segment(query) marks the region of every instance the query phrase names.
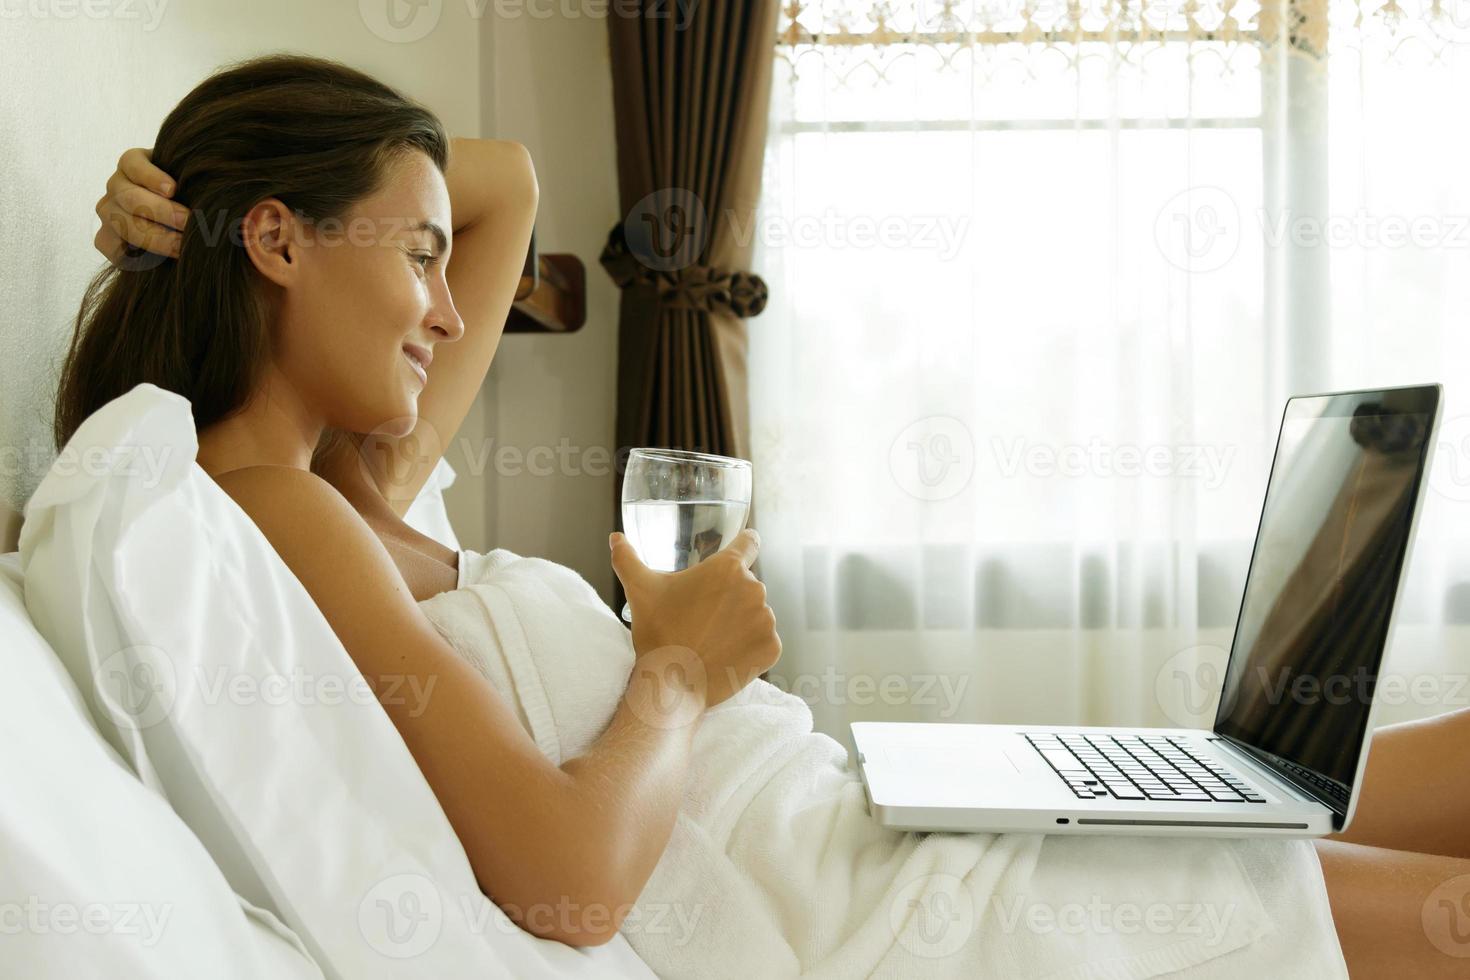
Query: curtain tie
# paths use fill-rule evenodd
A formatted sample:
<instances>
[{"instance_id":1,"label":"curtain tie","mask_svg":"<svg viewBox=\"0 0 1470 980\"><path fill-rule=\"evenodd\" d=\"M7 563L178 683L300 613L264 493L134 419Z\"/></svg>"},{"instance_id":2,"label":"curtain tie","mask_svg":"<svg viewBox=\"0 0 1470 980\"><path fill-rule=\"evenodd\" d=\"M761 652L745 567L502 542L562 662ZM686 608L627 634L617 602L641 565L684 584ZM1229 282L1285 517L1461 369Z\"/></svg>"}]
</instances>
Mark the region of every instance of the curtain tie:
<instances>
[{"instance_id":1,"label":"curtain tie","mask_svg":"<svg viewBox=\"0 0 1470 980\"><path fill-rule=\"evenodd\" d=\"M660 303L665 307L729 313L741 318L754 317L766 307L769 289L764 280L754 273L695 263L672 269L661 269L644 262L628 248L623 223L619 222L612 230L598 261L620 289L646 285L654 289Z\"/></svg>"}]
</instances>

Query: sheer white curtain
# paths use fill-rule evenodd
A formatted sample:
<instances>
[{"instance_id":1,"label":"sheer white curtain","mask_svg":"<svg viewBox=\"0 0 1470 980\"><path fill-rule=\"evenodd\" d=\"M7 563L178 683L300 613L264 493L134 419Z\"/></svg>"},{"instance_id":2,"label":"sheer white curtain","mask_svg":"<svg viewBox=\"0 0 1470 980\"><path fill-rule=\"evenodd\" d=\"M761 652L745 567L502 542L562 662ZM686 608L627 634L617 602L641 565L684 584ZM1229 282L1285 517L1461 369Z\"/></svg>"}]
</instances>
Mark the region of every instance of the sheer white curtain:
<instances>
[{"instance_id":1,"label":"sheer white curtain","mask_svg":"<svg viewBox=\"0 0 1470 980\"><path fill-rule=\"evenodd\" d=\"M771 285L772 304L750 323L752 434L761 565L786 649L772 679L810 702L818 728L845 741L848 721L868 718L1013 722L1207 724L1234 622L1283 402L1293 392L1438 380L1447 384L1444 435L1391 668L1419 687L1388 702L1388 721L1470 704L1470 644L1455 627L1470 619L1470 426L1458 417L1470 408L1470 170L1470 63L1452 7L1219 4L867 2L788 3L782 22L754 264Z\"/></svg>"}]
</instances>

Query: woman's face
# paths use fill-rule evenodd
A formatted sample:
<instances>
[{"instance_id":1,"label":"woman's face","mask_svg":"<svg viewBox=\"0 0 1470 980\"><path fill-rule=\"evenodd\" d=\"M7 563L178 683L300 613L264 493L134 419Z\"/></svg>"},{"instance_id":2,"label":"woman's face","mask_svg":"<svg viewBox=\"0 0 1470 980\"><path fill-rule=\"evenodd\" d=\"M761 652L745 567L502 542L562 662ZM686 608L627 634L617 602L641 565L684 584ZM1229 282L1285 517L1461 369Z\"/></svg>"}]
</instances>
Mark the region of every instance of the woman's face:
<instances>
[{"instance_id":1,"label":"woman's face","mask_svg":"<svg viewBox=\"0 0 1470 980\"><path fill-rule=\"evenodd\" d=\"M459 339L464 330L445 279L452 225L448 192L442 174L427 155L416 151L401 154L384 186L338 221L306 222L297 215L292 232L298 268L282 281L275 336L275 366L330 428L400 437L413 430L418 414L418 400L426 382L415 362L431 360L437 343Z\"/></svg>"}]
</instances>

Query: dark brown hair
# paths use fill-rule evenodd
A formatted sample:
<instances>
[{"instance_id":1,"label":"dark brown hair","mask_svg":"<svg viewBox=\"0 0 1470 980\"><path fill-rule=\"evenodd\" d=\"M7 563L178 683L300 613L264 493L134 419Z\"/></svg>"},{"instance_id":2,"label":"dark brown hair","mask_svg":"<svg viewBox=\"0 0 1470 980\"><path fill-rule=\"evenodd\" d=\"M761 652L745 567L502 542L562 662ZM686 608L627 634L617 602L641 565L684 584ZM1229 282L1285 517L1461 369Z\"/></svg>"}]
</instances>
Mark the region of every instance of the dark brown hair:
<instances>
[{"instance_id":1,"label":"dark brown hair","mask_svg":"<svg viewBox=\"0 0 1470 980\"><path fill-rule=\"evenodd\" d=\"M255 386L271 349L269 314L258 275L239 240L241 220L260 201L274 197L311 222L343 217L354 204L379 190L403 152L421 150L443 171L447 166L449 141L442 124L431 111L364 73L336 62L302 55L275 54L224 66L192 90L164 119L152 151L152 162L176 180L175 199L190 209L178 260L131 250L119 269L107 264L88 285L61 372L53 434L59 451L90 413L146 381L190 400L197 430L240 410Z\"/></svg>"}]
</instances>

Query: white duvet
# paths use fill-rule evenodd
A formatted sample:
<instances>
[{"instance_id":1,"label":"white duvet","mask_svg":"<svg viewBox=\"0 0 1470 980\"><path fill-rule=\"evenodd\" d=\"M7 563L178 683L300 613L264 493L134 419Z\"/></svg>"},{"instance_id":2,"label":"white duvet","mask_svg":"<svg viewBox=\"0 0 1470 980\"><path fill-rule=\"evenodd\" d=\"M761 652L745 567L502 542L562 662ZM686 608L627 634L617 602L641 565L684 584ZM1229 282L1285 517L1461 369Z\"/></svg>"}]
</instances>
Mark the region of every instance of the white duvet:
<instances>
[{"instance_id":1,"label":"white duvet","mask_svg":"<svg viewBox=\"0 0 1470 980\"><path fill-rule=\"evenodd\" d=\"M669 845L622 931L638 954L660 977L938 977L1103 980L1160 976L1305 978L1346 976L1316 855L1308 841L1066 837L1008 834L911 834L879 828L868 815L862 785L841 744L814 731L806 702L759 680L700 720L687 792ZM628 632L580 575L563 566L501 550L460 553L460 587L420 603L441 633L515 705L523 724L545 754L558 764L583 752L606 727L628 682L635 659Z\"/></svg>"}]
</instances>

